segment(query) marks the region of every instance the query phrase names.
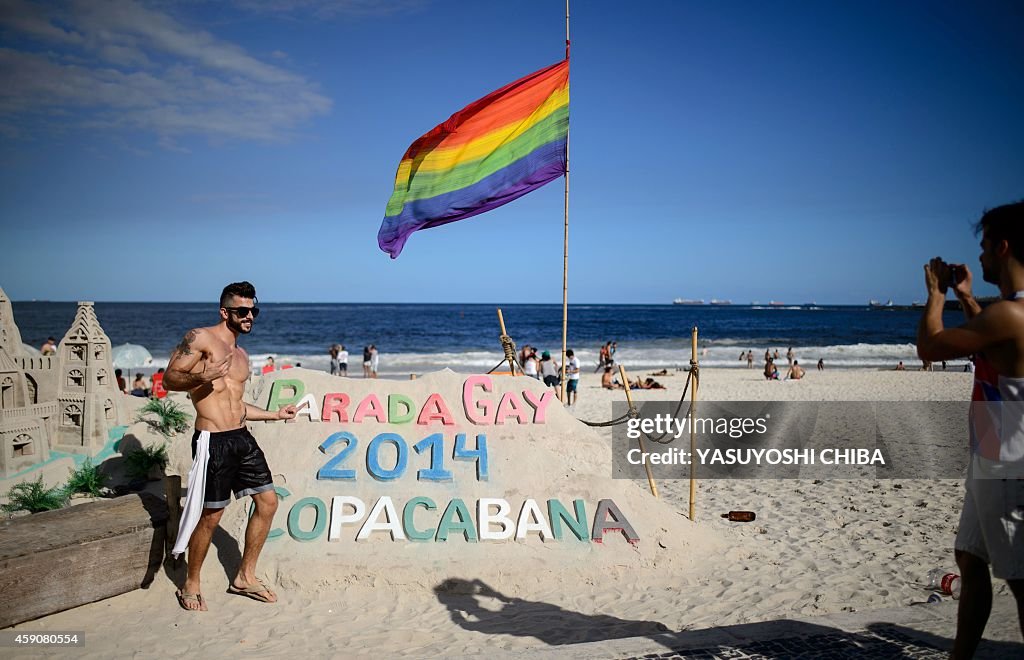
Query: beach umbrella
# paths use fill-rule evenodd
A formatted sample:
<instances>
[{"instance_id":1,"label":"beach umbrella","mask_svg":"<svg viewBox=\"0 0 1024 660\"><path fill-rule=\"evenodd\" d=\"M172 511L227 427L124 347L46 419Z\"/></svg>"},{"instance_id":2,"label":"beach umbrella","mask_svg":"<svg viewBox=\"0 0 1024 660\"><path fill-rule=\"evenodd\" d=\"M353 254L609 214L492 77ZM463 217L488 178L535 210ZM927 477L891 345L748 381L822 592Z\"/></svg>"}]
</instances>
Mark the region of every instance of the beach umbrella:
<instances>
[{"instance_id":1,"label":"beach umbrella","mask_svg":"<svg viewBox=\"0 0 1024 660\"><path fill-rule=\"evenodd\" d=\"M116 368L129 369L140 367L147 367L153 365L153 359L149 351L143 346L135 344L126 343L112 348L112 356L113 364Z\"/></svg>"}]
</instances>

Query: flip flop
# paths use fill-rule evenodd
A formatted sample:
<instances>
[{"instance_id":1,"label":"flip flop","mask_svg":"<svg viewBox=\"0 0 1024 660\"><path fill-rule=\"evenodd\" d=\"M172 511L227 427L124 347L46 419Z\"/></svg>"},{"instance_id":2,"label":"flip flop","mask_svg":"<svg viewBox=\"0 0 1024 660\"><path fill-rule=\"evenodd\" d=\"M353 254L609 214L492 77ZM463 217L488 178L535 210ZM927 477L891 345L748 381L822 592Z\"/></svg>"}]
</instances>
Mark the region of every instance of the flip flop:
<instances>
[{"instance_id":1,"label":"flip flop","mask_svg":"<svg viewBox=\"0 0 1024 660\"><path fill-rule=\"evenodd\" d=\"M182 609L192 612L207 611L204 600L201 593L191 594L185 593L181 590L177 590L176 595L177 599ZM197 608L193 608L187 607L186 603L198 603L199 607Z\"/></svg>"},{"instance_id":2,"label":"flip flop","mask_svg":"<svg viewBox=\"0 0 1024 660\"><path fill-rule=\"evenodd\" d=\"M231 594L244 596L260 602L271 604L275 602L266 597L259 595L264 593L276 595L267 585L257 578L255 583L242 588L238 588L231 583L226 591Z\"/></svg>"}]
</instances>

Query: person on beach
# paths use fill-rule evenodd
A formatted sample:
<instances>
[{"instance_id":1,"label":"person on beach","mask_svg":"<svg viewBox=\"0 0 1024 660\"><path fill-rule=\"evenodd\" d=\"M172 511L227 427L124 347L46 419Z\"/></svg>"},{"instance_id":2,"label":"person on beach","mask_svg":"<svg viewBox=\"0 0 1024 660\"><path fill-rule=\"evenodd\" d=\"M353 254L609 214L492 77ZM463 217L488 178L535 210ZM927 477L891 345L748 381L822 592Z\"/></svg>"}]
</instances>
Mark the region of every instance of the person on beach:
<instances>
[{"instance_id":1,"label":"person on beach","mask_svg":"<svg viewBox=\"0 0 1024 660\"><path fill-rule=\"evenodd\" d=\"M152 379L151 397L158 399L167 398L168 392L163 383L163 380L165 376L165 368L159 368L157 372L153 374Z\"/></svg>"},{"instance_id":2,"label":"person on beach","mask_svg":"<svg viewBox=\"0 0 1024 660\"><path fill-rule=\"evenodd\" d=\"M375 345L370 345L369 349L370 351L370 377L375 379L378 377L379 353Z\"/></svg>"},{"instance_id":3,"label":"person on beach","mask_svg":"<svg viewBox=\"0 0 1024 660\"><path fill-rule=\"evenodd\" d=\"M370 376L371 354L370 345L364 347L363 352L363 372L364 378L369 378Z\"/></svg>"},{"instance_id":4,"label":"person on beach","mask_svg":"<svg viewBox=\"0 0 1024 660\"><path fill-rule=\"evenodd\" d=\"M51 336L46 341L41 347L40 351L43 356L51 356L57 354L57 346L55 338Z\"/></svg>"},{"instance_id":5,"label":"person on beach","mask_svg":"<svg viewBox=\"0 0 1024 660\"><path fill-rule=\"evenodd\" d=\"M137 397L149 397L149 390L148 385L142 373L137 373L133 382L130 394Z\"/></svg>"},{"instance_id":6,"label":"person on beach","mask_svg":"<svg viewBox=\"0 0 1024 660\"><path fill-rule=\"evenodd\" d=\"M965 264L948 264L936 257L923 267L928 298L917 332L917 354L924 361L948 360L974 355L975 377L968 423L971 454L965 486L965 498L954 546L962 581L952 658L971 658L982 637L992 607L991 575L1006 580L1015 598L1022 634L1024 630L1024 201L985 211L974 230L981 235L979 260L984 281L998 285L1002 299L982 308L971 292L972 274ZM943 311L947 290L951 288L961 304L967 323L957 328L944 328Z\"/></svg>"},{"instance_id":7,"label":"person on beach","mask_svg":"<svg viewBox=\"0 0 1024 660\"><path fill-rule=\"evenodd\" d=\"M765 365L764 371L764 375L765 379L770 380L779 380L779 373L773 358L769 357Z\"/></svg>"},{"instance_id":8,"label":"person on beach","mask_svg":"<svg viewBox=\"0 0 1024 660\"><path fill-rule=\"evenodd\" d=\"M121 393L128 394L127 384L126 380L123 376L123 371L118 367L115 371L115 376L118 389Z\"/></svg>"},{"instance_id":9,"label":"person on beach","mask_svg":"<svg viewBox=\"0 0 1024 660\"><path fill-rule=\"evenodd\" d=\"M899 361L897 366L895 368L896 371L905 371L905 367L903 361Z\"/></svg>"},{"instance_id":10,"label":"person on beach","mask_svg":"<svg viewBox=\"0 0 1024 660\"><path fill-rule=\"evenodd\" d=\"M580 376L580 369L581 365L579 359L575 357L573 349L566 350L566 393L567 405L573 405L578 399L578 388Z\"/></svg>"},{"instance_id":11,"label":"person on beach","mask_svg":"<svg viewBox=\"0 0 1024 660\"><path fill-rule=\"evenodd\" d=\"M525 344L520 350L518 357L520 366L525 369L525 365L533 349L529 344Z\"/></svg>"},{"instance_id":12,"label":"person on beach","mask_svg":"<svg viewBox=\"0 0 1024 660\"><path fill-rule=\"evenodd\" d=\"M540 379L539 368L539 361L537 357L536 350L531 347L530 351L526 359L522 364L524 375L537 379Z\"/></svg>"},{"instance_id":13,"label":"person on beach","mask_svg":"<svg viewBox=\"0 0 1024 660\"><path fill-rule=\"evenodd\" d=\"M817 370L822 371L824 370L824 363L823 358L819 358L817 365Z\"/></svg>"},{"instance_id":14,"label":"person on beach","mask_svg":"<svg viewBox=\"0 0 1024 660\"><path fill-rule=\"evenodd\" d=\"M613 379L613 368L610 366L606 366L601 380L602 388L611 390L614 389L621 389L622 387L621 383Z\"/></svg>"},{"instance_id":15,"label":"person on beach","mask_svg":"<svg viewBox=\"0 0 1024 660\"><path fill-rule=\"evenodd\" d=\"M330 375L339 375L339 365L338 356L340 351L338 344L333 344L329 347L330 367Z\"/></svg>"},{"instance_id":16,"label":"person on beach","mask_svg":"<svg viewBox=\"0 0 1024 660\"><path fill-rule=\"evenodd\" d=\"M747 363L747 368L750 369L753 367L753 355L752 350L748 349L746 357Z\"/></svg>"},{"instance_id":17,"label":"person on beach","mask_svg":"<svg viewBox=\"0 0 1024 660\"><path fill-rule=\"evenodd\" d=\"M786 378L791 379L797 380L803 378L805 374L804 370L799 364L799 360L794 360L792 364L789 368Z\"/></svg>"},{"instance_id":18,"label":"person on beach","mask_svg":"<svg viewBox=\"0 0 1024 660\"><path fill-rule=\"evenodd\" d=\"M560 382L559 372L561 367L552 359L549 351L543 351L540 363L540 371L544 384L549 387L555 388L556 396L561 395L558 386Z\"/></svg>"},{"instance_id":19,"label":"person on beach","mask_svg":"<svg viewBox=\"0 0 1024 660\"><path fill-rule=\"evenodd\" d=\"M793 348L789 347L786 355L789 366L792 366L794 362L794 355Z\"/></svg>"},{"instance_id":20,"label":"person on beach","mask_svg":"<svg viewBox=\"0 0 1024 660\"><path fill-rule=\"evenodd\" d=\"M338 360L339 376L347 377L348 364L349 354L344 345L339 346Z\"/></svg>"},{"instance_id":21,"label":"person on beach","mask_svg":"<svg viewBox=\"0 0 1024 660\"><path fill-rule=\"evenodd\" d=\"M599 348L599 361L595 373L603 369L611 363L611 354L610 350L611 344L610 340Z\"/></svg>"},{"instance_id":22,"label":"person on beach","mask_svg":"<svg viewBox=\"0 0 1024 660\"><path fill-rule=\"evenodd\" d=\"M243 402L243 396L250 373L248 355L237 343L239 335L248 334L259 312L255 289L248 281L225 286L220 299L220 321L217 325L189 330L172 354L164 378L165 387L170 390L188 392L196 411L196 429L192 439L194 462L177 542L172 552L176 557L188 547L187 579L176 594L181 608L192 611L208 610L200 586L201 568L218 524L233 492L236 499L251 495L254 509L246 528L244 549L237 573L231 581L228 591L267 603L276 602L277 597L273 590L256 576L256 563L268 535L278 504L272 476L263 453L246 426L247 421L293 419L296 414L296 406L290 405L271 412ZM205 474L204 492L193 492L195 479L201 480Z\"/></svg>"},{"instance_id":23,"label":"person on beach","mask_svg":"<svg viewBox=\"0 0 1024 660\"><path fill-rule=\"evenodd\" d=\"M261 373L265 375L266 374L274 371L276 367L275 366L275 360L271 355L266 358L265 364L262 368Z\"/></svg>"}]
</instances>

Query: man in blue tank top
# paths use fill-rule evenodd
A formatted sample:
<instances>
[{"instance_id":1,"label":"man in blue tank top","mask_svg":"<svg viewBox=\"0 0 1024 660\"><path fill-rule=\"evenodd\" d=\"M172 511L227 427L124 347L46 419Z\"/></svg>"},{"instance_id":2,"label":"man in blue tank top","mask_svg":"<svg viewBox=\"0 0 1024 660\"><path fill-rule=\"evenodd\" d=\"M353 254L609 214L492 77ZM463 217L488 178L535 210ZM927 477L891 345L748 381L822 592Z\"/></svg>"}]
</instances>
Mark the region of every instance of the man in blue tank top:
<instances>
[{"instance_id":1,"label":"man in blue tank top","mask_svg":"<svg viewBox=\"0 0 1024 660\"><path fill-rule=\"evenodd\" d=\"M984 281L998 285L1002 299L982 308L971 292L971 273L966 266L933 259L924 267L928 301L917 332L918 355L922 360L937 361L974 355L975 377L969 421L971 454L963 509L954 549L962 583L952 658L971 658L981 639L992 607L992 587L989 566L994 577L1006 579L1016 600L1021 629L1024 633L1024 420L1024 201L988 210L974 228L981 236L980 262ZM942 314L947 288L951 288L963 307L967 322L961 327L945 329Z\"/></svg>"}]
</instances>

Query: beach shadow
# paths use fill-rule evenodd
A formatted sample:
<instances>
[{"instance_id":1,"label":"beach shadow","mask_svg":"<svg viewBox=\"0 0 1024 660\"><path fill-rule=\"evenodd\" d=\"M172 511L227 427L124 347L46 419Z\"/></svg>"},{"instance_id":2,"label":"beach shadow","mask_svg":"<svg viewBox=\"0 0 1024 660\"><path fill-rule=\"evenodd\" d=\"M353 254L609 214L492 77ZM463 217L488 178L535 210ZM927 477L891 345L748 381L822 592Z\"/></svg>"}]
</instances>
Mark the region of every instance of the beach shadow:
<instances>
[{"instance_id":1,"label":"beach shadow","mask_svg":"<svg viewBox=\"0 0 1024 660\"><path fill-rule=\"evenodd\" d=\"M151 493L142 492L132 496L138 497L149 516L154 532L152 536L147 567L143 578L139 587L146 590L152 583L163 562L166 544L165 530L169 516L168 507L163 499Z\"/></svg>"},{"instance_id":2,"label":"beach shadow","mask_svg":"<svg viewBox=\"0 0 1024 660\"><path fill-rule=\"evenodd\" d=\"M241 552L239 544L226 530L218 526L214 533L211 544L216 552L217 558L223 569L229 583L233 581L237 574L241 563ZM187 576L187 551L175 560L168 550L163 564L165 574L170 581L178 587L182 587ZM207 554L207 563L210 558Z\"/></svg>"},{"instance_id":3,"label":"beach shadow","mask_svg":"<svg viewBox=\"0 0 1024 660\"><path fill-rule=\"evenodd\" d=\"M659 622L626 620L606 615L589 615L565 609L556 605L506 596L478 579L470 580L451 577L433 588L439 601L448 608L452 621L464 629L485 634L499 634L534 637L548 645L560 645L637 636L648 636L666 632L668 628ZM497 610L484 606L485 601L501 605Z\"/></svg>"}]
</instances>

